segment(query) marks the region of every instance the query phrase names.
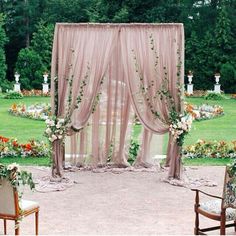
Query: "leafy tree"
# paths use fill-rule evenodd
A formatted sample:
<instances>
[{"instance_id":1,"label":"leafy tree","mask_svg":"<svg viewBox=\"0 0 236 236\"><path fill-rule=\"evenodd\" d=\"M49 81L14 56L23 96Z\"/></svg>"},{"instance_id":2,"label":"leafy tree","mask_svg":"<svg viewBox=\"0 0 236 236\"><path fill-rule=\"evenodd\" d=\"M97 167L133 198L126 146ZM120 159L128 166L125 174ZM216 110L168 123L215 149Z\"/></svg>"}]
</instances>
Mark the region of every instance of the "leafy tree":
<instances>
[{"instance_id":1,"label":"leafy tree","mask_svg":"<svg viewBox=\"0 0 236 236\"><path fill-rule=\"evenodd\" d=\"M221 66L220 74L221 72L221 80L222 88L225 92L230 93L235 93L236 89L236 73L235 69L230 63L226 63Z\"/></svg>"},{"instance_id":2,"label":"leafy tree","mask_svg":"<svg viewBox=\"0 0 236 236\"><path fill-rule=\"evenodd\" d=\"M3 12L6 17L6 22L5 27L6 31L9 41L6 46L6 59L8 67L7 76L10 81L14 78L14 69L17 58L18 52L23 48L28 47L32 36L32 34L35 30L35 25L38 21L40 19L41 15L44 10L46 0L0 0L0 12Z\"/></svg>"},{"instance_id":3,"label":"leafy tree","mask_svg":"<svg viewBox=\"0 0 236 236\"><path fill-rule=\"evenodd\" d=\"M20 75L20 81L22 85L22 88L27 89L35 88L40 89L42 85L43 79L42 75L46 69L43 64L41 58L34 50L29 48L25 48L20 51L18 57L16 65L16 70Z\"/></svg>"},{"instance_id":4,"label":"leafy tree","mask_svg":"<svg viewBox=\"0 0 236 236\"><path fill-rule=\"evenodd\" d=\"M5 52L4 48L6 43L7 43L7 39L5 31L3 27L4 23L4 19L3 14L0 14L0 85L3 90L4 90L8 89L10 85L6 79L6 70L7 68L6 63Z\"/></svg>"},{"instance_id":5,"label":"leafy tree","mask_svg":"<svg viewBox=\"0 0 236 236\"><path fill-rule=\"evenodd\" d=\"M43 20L41 20L37 25L36 29L37 31L33 33L33 37L31 43L31 47L41 58L41 60L44 66L47 70L48 71L50 70L51 58L52 49L53 39L54 26L52 24L48 24Z\"/></svg>"},{"instance_id":6,"label":"leafy tree","mask_svg":"<svg viewBox=\"0 0 236 236\"><path fill-rule=\"evenodd\" d=\"M48 23L52 23L54 24L57 22L88 22L89 20L87 10L90 7L92 0L47 0L45 6L45 10L43 13L42 18L48 22Z\"/></svg>"}]
</instances>

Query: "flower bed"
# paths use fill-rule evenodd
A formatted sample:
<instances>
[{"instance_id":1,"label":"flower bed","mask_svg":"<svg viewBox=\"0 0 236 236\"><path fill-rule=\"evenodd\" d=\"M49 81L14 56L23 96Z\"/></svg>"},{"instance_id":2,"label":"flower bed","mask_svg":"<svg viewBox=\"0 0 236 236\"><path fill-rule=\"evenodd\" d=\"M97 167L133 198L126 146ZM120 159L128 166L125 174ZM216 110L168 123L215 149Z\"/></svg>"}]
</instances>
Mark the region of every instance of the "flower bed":
<instances>
[{"instance_id":1,"label":"flower bed","mask_svg":"<svg viewBox=\"0 0 236 236\"><path fill-rule=\"evenodd\" d=\"M10 156L11 157L15 157L19 156L24 157L42 157L49 156L49 149L47 144L42 141L31 140L27 143L23 144L20 144L17 140L17 139L12 138L8 138L1 136L0 137L0 157Z\"/></svg>"},{"instance_id":2,"label":"flower bed","mask_svg":"<svg viewBox=\"0 0 236 236\"><path fill-rule=\"evenodd\" d=\"M204 97L207 93L207 91L203 90L195 90L194 89L193 94L189 94L186 92L185 91L185 96L188 97Z\"/></svg>"},{"instance_id":3,"label":"flower bed","mask_svg":"<svg viewBox=\"0 0 236 236\"><path fill-rule=\"evenodd\" d=\"M236 158L236 141L229 142L221 141L211 141L197 140L199 141L195 144L184 147L183 152L183 157L190 158Z\"/></svg>"},{"instance_id":4,"label":"flower bed","mask_svg":"<svg viewBox=\"0 0 236 236\"><path fill-rule=\"evenodd\" d=\"M231 97L232 99L236 99L236 94L232 94Z\"/></svg>"},{"instance_id":5,"label":"flower bed","mask_svg":"<svg viewBox=\"0 0 236 236\"><path fill-rule=\"evenodd\" d=\"M199 106L194 105L187 103L185 105L185 111L192 116L194 120L198 120L198 121L210 119L224 115L223 107L222 107L218 105L213 105L203 104Z\"/></svg>"},{"instance_id":6,"label":"flower bed","mask_svg":"<svg viewBox=\"0 0 236 236\"><path fill-rule=\"evenodd\" d=\"M46 120L51 114L51 108L49 104L45 103L38 103L28 106L28 107L24 104L22 103L18 103L20 104L13 104L9 110L8 110L10 114L17 116L25 117L27 118L39 120Z\"/></svg>"},{"instance_id":7,"label":"flower bed","mask_svg":"<svg viewBox=\"0 0 236 236\"><path fill-rule=\"evenodd\" d=\"M49 91L48 93L43 93L43 91L41 90L31 89L33 90L22 90L22 94L27 97L36 96L50 96L50 95Z\"/></svg>"}]
</instances>

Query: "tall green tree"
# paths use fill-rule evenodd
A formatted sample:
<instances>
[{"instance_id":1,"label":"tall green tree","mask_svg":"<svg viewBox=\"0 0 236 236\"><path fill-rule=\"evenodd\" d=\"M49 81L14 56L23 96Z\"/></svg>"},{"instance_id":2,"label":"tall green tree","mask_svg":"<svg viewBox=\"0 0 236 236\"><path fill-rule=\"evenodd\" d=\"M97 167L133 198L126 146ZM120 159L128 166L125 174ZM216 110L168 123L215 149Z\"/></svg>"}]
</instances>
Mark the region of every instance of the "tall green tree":
<instances>
[{"instance_id":1,"label":"tall green tree","mask_svg":"<svg viewBox=\"0 0 236 236\"><path fill-rule=\"evenodd\" d=\"M41 89L43 80L43 73L46 71L50 71L51 56L54 26L51 24L47 24L42 20L36 25L36 31L33 35L31 42L31 46L23 49L19 52L17 61L16 65L16 69L21 75L21 82L23 88L28 89L34 88Z\"/></svg>"},{"instance_id":2,"label":"tall green tree","mask_svg":"<svg viewBox=\"0 0 236 236\"><path fill-rule=\"evenodd\" d=\"M6 66L5 49L5 45L7 42L7 37L5 31L3 27L4 23L4 18L3 14L0 13L0 87L4 90L8 88L9 87L9 83L7 83L6 76L6 72L7 66Z\"/></svg>"},{"instance_id":3,"label":"tall green tree","mask_svg":"<svg viewBox=\"0 0 236 236\"><path fill-rule=\"evenodd\" d=\"M40 18L42 13L44 10L46 0L0 0L0 11L6 15L6 19L5 28L9 41L6 46L6 57L8 68L7 75L8 79L14 79L14 69L17 58L18 52L23 48L28 47L33 33L35 29L36 24Z\"/></svg>"}]
</instances>

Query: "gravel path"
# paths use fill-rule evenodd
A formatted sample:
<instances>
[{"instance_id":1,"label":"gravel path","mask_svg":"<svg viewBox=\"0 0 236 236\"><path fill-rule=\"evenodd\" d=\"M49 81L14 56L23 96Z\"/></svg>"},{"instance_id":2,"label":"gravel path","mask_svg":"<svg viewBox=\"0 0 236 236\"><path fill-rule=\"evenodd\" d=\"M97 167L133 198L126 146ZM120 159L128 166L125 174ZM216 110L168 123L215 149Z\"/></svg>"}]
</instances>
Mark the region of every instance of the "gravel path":
<instances>
[{"instance_id":1,"label":"gravel path","mask_svg":"<svg viewBox=\"0 0 236 236\"><path fill-rule=\"evenodd\" d=\"M39 232L46 235L51 234L65 235L72 234L92 234L96 235L105 234L115 234L126 235L130 234L139 235L184 235L193 233L194 221L194 213L193 209L194 199L194 193L187 188L173 186L160 180L167 175L165 172L127 172L116 174L108 172L102 173L95 173L88 171L81 171L66 174L72 179L79 182L65 191L44 193L26 191L24 195L25 199L38 201L40 205ZM217 187L201 187L201 189L206 190L211 193L220 195L222 190L224 171L224 167L201 167L197 168L187 168L187 172L190 177L204 177L214 181L218 184ZM34 216L27 216L21 223L21 234L34 234ZM26 168L33 172L35 179L50 174L49 169L42 169L34 167ZM8 234L12 234L13 225L10 221ZM212 222L203 220L203 224ZM227 232L233 234L232 228ZM0 235L3 229L1 225Z\"/></svg>"}]
</instances>

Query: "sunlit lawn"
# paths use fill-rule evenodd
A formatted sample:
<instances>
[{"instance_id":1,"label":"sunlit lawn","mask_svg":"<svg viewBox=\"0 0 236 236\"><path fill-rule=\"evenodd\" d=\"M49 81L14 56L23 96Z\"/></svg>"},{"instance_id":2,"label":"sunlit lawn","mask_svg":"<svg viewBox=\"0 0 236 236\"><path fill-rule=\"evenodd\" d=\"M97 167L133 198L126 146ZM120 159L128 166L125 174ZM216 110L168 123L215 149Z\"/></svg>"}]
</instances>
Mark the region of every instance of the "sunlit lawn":
<instances>
[{"instance_id":1,"label":"sunlit lawn","mask_svg":"<svg viewBox=\"0 0 236 236\"><path fill-rule=\"evenodd\" d=\"M228 99L216 101L210 101L203 98L187 98L186 102L198 105L205 103L213 105L215 104L223 107L225 115L221 117L209 120L201 121L194 121L190 134L186 137L185 144L186 145L194 144L198 139L211 140L224 140L229 141L236 140L236 99ZM11 137L17 138L21 142L25 142L31 139L46 140L43 134L45 128L45 124L43 121L39 121L13 116L8 113L8 110L13 103L23 103L28 105L40 102L41 103L49 103L51 98L45 97L24 97L23 99L9 100L0 98L0 136ZM190 160L184 160L186 165L208 165L206 164L215 165L224 165L230 161L226 159L192 159ZM48 165L50 159L42 158L30 159L26 158L19 161L22 164L29 164ZM136 141L141 129L141 125L135 125L133 132L133 136ZM16 161L11 158L7 158L4 160L0 160L9 163ZM167 136L166 135L163 149L166 150Z\"/></svg>"},{"instance_id":2,"label":"sunlit lawn","mask_svg":"<svg viewBox=\"0 0 236 236\"><path fill-rule=\"evenodd\" d=\"M46 138L42 136L45 128L45 124L44 121L30 120L32 119L17 117L9 114L8 111L12 104L17 103L23 103L27 105L28 105L40 102L41 103L48 103L50 102L50 98L46 97L25 97L22 99L6 99L0 98L0 134L1 136L18 138L17 139L21 142L25 142L33 138L39 140L46 140Z\"/></svg>"}]
</instances>

